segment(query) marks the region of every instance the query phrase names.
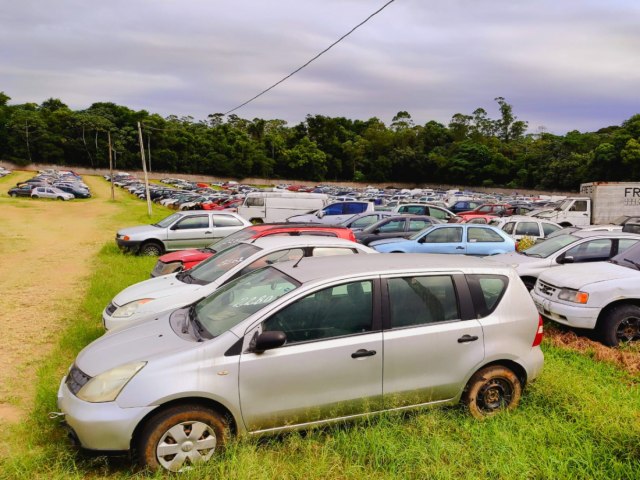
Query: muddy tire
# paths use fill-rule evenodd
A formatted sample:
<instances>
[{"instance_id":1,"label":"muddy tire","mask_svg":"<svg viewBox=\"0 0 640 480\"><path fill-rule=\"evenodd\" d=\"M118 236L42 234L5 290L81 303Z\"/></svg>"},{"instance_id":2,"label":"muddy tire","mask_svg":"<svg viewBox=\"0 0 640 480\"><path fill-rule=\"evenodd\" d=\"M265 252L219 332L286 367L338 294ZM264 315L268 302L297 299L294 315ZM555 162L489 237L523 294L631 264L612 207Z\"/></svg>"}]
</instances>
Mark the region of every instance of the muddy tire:
<instances>
[{"instance_id":1,"label":"muddy tire","mask_svg":"<svg viewBox=\"0 0 640 480\"><path fill-rule=\"evenodd\" d=\"M163 246L156 242L146 242L141 246L140 251L140 255L145 256L159 256L163 254L164 250Z\"/></svg>"},{"instance_id":2,"label":"muddy tire","mask_svg":"<svg viewBox=\"0 0 640 480\"><path fill-rule=\"evenodd\" d=\"M490 366L476 372L469 381L462 398L462 402L468 409L472 416L479 418L489 417L505 410L511 410L517 407L522 394L522 386L519 379L513 371L503 366Z\"/></svg>"},{"instance_id":3,"label":"muddy tire","mask_svg":"<svg viewBox=\"0 0 640 480\"><path fill-rule=\"evenodd\" d=\"M180 405L167 409L148 420L140 433L135 444L135 453L137 462L141 467L154 471L161 469L173 472L178 472L186 470L194 464L210 461L213 456L224 448L229 435L229 428L224 418L215 412L200 405Z\"/></svg>"},{"instance_id":4,"label":"muddy tire","mask_svg":"<svg viewBox=\"0 0 640 480\"><path fill-rule=\"evenodd\" d=\"M629 304L625 305L619 305L614 307L600 320L598 328L598 337L603 344L609 346L614 347L622 343L640 342L640 307Z\"/></svg>"}]
</instances>

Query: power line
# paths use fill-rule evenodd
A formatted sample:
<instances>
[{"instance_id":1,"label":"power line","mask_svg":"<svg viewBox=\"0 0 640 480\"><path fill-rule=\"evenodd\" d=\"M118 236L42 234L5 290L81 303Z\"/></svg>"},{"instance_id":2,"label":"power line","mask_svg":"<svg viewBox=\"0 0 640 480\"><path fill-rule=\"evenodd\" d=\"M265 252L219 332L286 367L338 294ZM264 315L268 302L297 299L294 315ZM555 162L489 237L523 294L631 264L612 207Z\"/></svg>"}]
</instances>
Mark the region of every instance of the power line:
<instances>
[{"instance_id":1,"label":"power line","mask_svg":"<svg viewBox=\"0 0 640 480\"><path fill-rule=\"evenodd\" d=\"M361 26L368 22L372 18L383 10L396 0L391 0L370 15L364 20L334 42L307 62L280 80L245 102L230 110L224 113L224 116L239 109L271 90L310 64L348 36Z\"/></svg>"}]
</instances>

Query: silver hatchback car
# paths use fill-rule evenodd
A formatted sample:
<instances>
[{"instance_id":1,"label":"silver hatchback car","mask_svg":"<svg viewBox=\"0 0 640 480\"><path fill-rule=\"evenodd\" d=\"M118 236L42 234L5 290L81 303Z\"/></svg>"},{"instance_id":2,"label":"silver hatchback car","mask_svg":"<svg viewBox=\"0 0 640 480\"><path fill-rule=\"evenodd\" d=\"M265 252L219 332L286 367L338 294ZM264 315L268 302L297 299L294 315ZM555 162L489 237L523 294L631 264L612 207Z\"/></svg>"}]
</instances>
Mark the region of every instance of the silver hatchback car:
<instances>
[{"instance_id":1,"label":"silver hatchback car","mask_svg":"<svg viewBox=\"0 0 640 480\"><path fill-rule=\"evenodd\" d=\"M541 320L527 291L513 269L483 259L444 255L391 254L312 258L276 264L241 276L195 304L161 315L156 319L105 335L84 348L60 384L57 403L75 437L84 448L101 451L136 450L139 462L147 468L179 471L195 463L210 460L232 434L262 434L307 427L383 411L463 402L474 416L481 417L516 407L526 383L539 375L543 365Z\"/></svg>"}]
</instances>

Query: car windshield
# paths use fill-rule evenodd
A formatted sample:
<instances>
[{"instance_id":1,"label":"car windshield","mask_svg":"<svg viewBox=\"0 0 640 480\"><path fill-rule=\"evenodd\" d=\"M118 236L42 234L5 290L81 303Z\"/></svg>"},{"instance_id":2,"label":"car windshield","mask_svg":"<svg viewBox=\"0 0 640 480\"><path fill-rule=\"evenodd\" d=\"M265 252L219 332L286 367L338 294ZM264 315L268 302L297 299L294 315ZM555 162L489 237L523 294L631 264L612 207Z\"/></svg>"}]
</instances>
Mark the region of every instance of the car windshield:
<instances>
[{"instance_id":1,"label":"car windshield","mask_svg":"<svg viewBox=\"0 0 640 480\"><path fill-rule=\"evenodd\" d=\"M207 247L207 249L214 252L218 252L238 243L253 238L259 230L249 227L238 231L219 240L213 243Z\"/></svg>"},{"instance_id":2,"label":"car windshield","mask_svg":"<svg viewBox=\"0 0 640 480\"><path fill-rule=\"evenodd\" d=\"M545 241L539 244L534 245L526 250L520 253L527 256L542 258L546 258L568 245L580 239L578 237L571 235L561 235L553 238L549 238Z\"/></svg>"},{"instance_id":3,"label":"car windshield","mask_svg":"<svg viewBox=\"0 0 640 480\"><path fill-rule=\"evenodd\" d=\"M183 281L188 279L193 283L205 285L214 281L222 275L262 249L252 244L242 243L232 246L195 266L191 270L185 271L185 278L178 278Z\"/></svg>"},{"instance_id":4,"label":"car windshield","mask_svg":"<svg viewBox=\"0 0 640 480\"><path fill-rule=\"evenodd\" d=\"M247 274L227 284L195 305L194 312L194 317L208 333L210 337L215 337L225 332L267 305L300 286L295 280L276 269L271 267L266 267Z\"/></svg>"},{"instance_id":5,"label":"car windshield","mask_svg":"<svg viewBox=\"0 0 640 480\"><path fill-rule=\"evenodd\" d=\"M610 262L618 265L638 270L640 270L640 243L636 243L636 244L624 251L611 258Z\"/></svg>"},{"instance_id":6,"label":"car windshield","mask_svg":"<svg viewBox=\"0 0 640 480\"><path fill-rule=\"evenodd\" d=\"M433 226L428 226L428 227L414 234L407 239L410 240L416 240L422 236L425 232L435 227Z\"/></svg>"},{"instance_id":7,"label":"car windshield","mask_svg":"<svg viewBox=\"0 0 640 480\"><path fill-rule=\"evenodd\" d=\"M182 216L182 215L178 213L175 213L167 217L152 225L158 227L162 228L166 228L173 224L176 220Z\"/></svg>"}]
</instances>

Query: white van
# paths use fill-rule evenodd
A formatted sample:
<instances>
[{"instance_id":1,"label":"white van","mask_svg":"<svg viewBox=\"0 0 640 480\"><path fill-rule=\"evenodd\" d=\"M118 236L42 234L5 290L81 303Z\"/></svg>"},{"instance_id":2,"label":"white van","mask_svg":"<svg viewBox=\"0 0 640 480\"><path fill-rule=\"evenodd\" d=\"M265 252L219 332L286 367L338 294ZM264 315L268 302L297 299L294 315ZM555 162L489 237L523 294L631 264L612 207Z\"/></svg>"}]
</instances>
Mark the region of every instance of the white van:
<instances>
[{"instance_id":1,"label":"white van","mask_svg":"<svg viewBox=\"0 0 640 480\"><path fill-rule=\"evenodd\" d=\"M253 223L263 223L284 222L287 218L292 216L322 209L328 202L328 195L316 193L278 192L252 192L247 195L243 204L239 207L237 212L239 215Z\"/></svg>"}]
</instances>

